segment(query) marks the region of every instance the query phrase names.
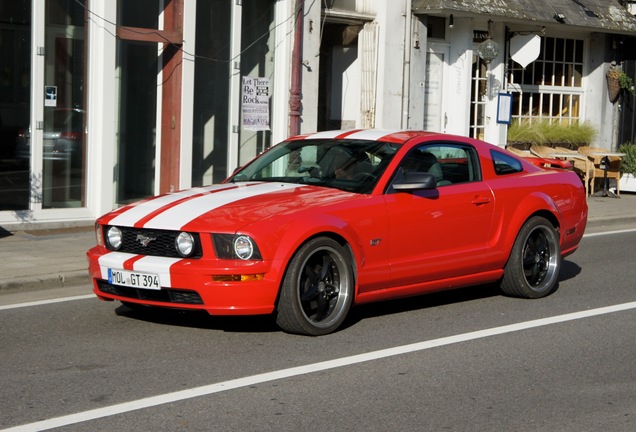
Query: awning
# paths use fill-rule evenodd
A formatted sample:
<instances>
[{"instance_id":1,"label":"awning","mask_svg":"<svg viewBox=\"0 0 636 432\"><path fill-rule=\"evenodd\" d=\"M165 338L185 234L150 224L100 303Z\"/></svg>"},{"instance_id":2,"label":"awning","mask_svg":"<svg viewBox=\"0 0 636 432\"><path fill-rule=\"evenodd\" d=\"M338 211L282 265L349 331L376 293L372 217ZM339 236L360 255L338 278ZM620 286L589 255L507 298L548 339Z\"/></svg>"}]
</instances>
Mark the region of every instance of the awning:
<instances>
[{"instance_id":1,"label":"awning","mask_svg":"<svg viewBox=\"0 0 636 432\"><path fill-rule=\"evenodd\" d=\"M618 0L412 0L412 10L414 14L443 15L454 14L458 16L488 16L494 20L509 22L530 23L538 25L553 24L559 24L577 27L583 27L593 31L608 33L636 33L636 17L630 14Z\"/></svg>"}]
</instances>

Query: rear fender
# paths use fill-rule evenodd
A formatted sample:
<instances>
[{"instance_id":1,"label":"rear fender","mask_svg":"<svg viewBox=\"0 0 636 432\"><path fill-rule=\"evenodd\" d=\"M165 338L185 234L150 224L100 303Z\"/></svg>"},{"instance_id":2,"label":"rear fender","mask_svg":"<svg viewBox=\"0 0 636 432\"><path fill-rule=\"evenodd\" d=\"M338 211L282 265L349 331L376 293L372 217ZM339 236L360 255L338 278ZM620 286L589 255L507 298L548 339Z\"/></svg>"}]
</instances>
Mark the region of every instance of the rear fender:
<instances>
[{"instance_id":1,"label":"rear fender","mask_svg":"<svg viewBox=\"0 0 636 432\"><path fill-rule=\"evenodd\" d=\"M500 258L504 264L508 258L518 234L524 224L532 217L536 215L542 216L549 220L559 232L562 224L560 213L555 203L547 194L539 192L535 192L526 197L515 209L512 215L500 214L502 220L494 226L499 228L500 232L494 235L492 239L499 239L500 248L494 248L501 251L503 255ZM563 243L563 233L560 233L560 242Z\"/></svg>"}]
</instances>

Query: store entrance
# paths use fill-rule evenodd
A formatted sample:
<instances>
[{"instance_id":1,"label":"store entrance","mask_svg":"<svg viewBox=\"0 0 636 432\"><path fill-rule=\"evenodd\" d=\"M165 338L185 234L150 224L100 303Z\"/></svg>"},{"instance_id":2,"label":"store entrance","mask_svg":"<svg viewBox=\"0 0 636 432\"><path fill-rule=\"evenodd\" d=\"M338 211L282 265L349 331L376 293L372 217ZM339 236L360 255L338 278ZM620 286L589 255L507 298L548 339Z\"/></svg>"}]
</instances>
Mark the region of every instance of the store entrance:
<instances>
[{"instance_id":1,"label":"store entrance","mask_svg":"<svg viewBox=\"0 0 636 432\"><path fill-rule=\"evenodd\" d=\"M0 3L0 56L3 60L0 70L0 210L29 210L30 186L30 151L18 152L18 141L23 140L28 130L30 109L31 41L31 0L16 0L16 1Z\"/></svg>"}]
</instances>

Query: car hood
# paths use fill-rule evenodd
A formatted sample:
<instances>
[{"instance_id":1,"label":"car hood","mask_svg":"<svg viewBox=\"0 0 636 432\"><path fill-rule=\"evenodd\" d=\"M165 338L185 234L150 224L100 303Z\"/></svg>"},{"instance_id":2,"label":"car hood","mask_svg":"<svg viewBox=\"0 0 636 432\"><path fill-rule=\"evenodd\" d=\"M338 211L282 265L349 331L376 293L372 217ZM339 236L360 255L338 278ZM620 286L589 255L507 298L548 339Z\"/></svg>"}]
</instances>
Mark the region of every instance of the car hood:
<instances>
[{"instance_id":1,"label":"car hood","mask_svg":"<svg viewBox=\"0 0 636 432\"><path fill-rule=\"evenodd\" d=\"M305 211L310 207L317 207L364 197L365 196L330 188L277 182L246 182L244 183L230 183L190 189L156 197L121 208L102 217L99 222L106 225L133 226L138 228L176 230L199 232L234 232L251 223L267 218Z\"/></svg>"}]
</instances>

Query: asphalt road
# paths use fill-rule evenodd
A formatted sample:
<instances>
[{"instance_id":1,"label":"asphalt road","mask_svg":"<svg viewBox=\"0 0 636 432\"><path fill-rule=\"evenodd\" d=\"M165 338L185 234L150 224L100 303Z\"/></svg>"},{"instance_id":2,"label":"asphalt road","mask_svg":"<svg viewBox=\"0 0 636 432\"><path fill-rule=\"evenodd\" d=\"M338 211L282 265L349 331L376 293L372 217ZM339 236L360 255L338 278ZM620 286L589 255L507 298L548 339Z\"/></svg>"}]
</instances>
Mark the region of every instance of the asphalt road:
<instances>
[{"instance_id":1,"label":"asphalt road","mask_svg":"<svg viewBox=\"0 0 636 432\"><path fill-rule=\"evenodd\" d=\"M589 233L578 252L564 261L557 293L540 301L502 297L494 286L484 286L355 308L342 331L316 339L280 333L270 318L213 318L204 314L163 311L135 312L118 303L107 303L88 296L88 286L69 291L44 293L46 297L81 295L58 303L27 304L19 302L40 300L43 293L31 293L27 299L0 295L0 429L31 430L98 431L128 430L177 431L553 431L636 431L636 265L636 230L611 234Z\"/></svg>"}]
</instances>

